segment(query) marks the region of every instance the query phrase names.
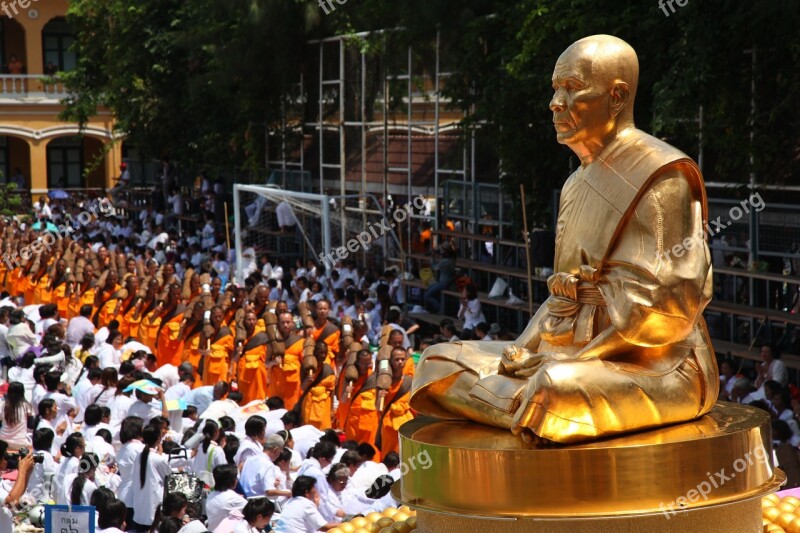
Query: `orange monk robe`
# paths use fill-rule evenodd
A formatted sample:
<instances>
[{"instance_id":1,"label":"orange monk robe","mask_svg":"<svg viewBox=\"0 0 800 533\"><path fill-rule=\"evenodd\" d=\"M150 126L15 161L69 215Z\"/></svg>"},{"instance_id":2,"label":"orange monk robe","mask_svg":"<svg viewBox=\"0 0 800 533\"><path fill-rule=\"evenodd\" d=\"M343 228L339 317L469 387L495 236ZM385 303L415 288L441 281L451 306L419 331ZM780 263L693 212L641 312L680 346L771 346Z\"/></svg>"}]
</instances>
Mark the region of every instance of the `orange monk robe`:
<instances>
[{"instance_id":1,"label":"orange monk robe","mask_svg":"<svg viewBox=\"0 0 800 533\"><path fill-rule=\"evenodd\" d=\"M272 377L271 384L276 388L271 396L276 395L282 397L287 410L293 410L301 395L301 363L303 356L303 350L304 338L298 335L292 334L285 342L285 349L282 366L276 366L272 368ZM277 388L283 382L282 390L278 391Z\"/></svg>"},{"instance_id":2,"label":"orange monk robe","mask_svg":"<svg viewBox=\"0 0 800 533\"><path fill-rule=\"evenodd\" d=\"M19 292L23 295L26 305L31 304L35 304L34 297L34 292L37 285L32 279L32 274L21 277L18 287Z\"/></svg>"},{"instance_id":3,"label":"orange monk robe","mask_svg":"<svg viewBox=\"0 0 800 533\"><path fill-rule=\"evenodd\" d=\"M157 365L160 367L166 364L170 364L176 367L180 365L184 343L184 339L180 336L181 323L184 317L182 312L173 313L173 317L164 317L161 321L157 334L155 355L157 359Z\"/></svg>"},{"instance_id":4,"label":"orange monk robe","mask_svg":"<svg viewBox=\"0 0 800 533\"><path fill-rule=\"evenodd\" d=\"M83 305L88 305L93 306L96 292L95 287L90 287L80 295L73 293L69 300L68 309L68 318L72 318L79 315L80 309ZM81 290L81 286L78 286L74 289L77 291Z\"/></svg>"},{"instance_id":5,"label":"orange monk robe","mask_svg":"<svg viewBox=\"0 0 800 533\"><path fill-rule=\"evenodd\" d=\"M243 395L242 406L254 400L266 400L269 373L266 367L266 363L268 352L267 346L268 338L264 332L254 332L253 336L249 337L244 343L241 357L238 362L238 372L237 381L239 392Z\"/></svg>"},{"instance_id":6,"label":"orange monk robe","mask_svg":"<svg viewBox=\"0 0 800 533\"><path fill-rule=\"evenodd\" d=\"M102 327L107 326L111 320L115 319L118 303L121 301L117 298L113 298L113 295L121 288L119 285L115 285L112 291L103 291L100 297L99 307L95 311L97 318L97 326Z\"/></svg>"},{"instance_id":7,"label":"orange monk robe","mask_svg":"<svg viewBox=\"0 0 800 533\"><path fill-rule=\"evenodd\" d=\"M65 281L54 287L51 292L51 301L57 304L60 318L67 318L68 314L69 298L66 294L68 286L68 283Z\"/></svg>"},{"instance_id":8,"label":"orange monk robe","mask_svg":"<svg viewBox=\"0 0 800 533\"><path fill-rule=\"evenodd\" d=\"M0 291L8 291L8 284L7 286L8 281L7 277L11 269L5 261L0 260Z\"/></svg>"},{"instance_id":9,"label":"orange monk robe","mask_svg":"<svg viewBox=\"0 0 800 533\"><path fill-rule=\"evenodd\" d=\"M22 270L20 267L16 267L10 271L7 277L7 284L9 292L13 297L17 297L21 294L19 289L22 278Z\"/></svg>"},{"instance_id":10,"label":"orange monk robe","mask_svg":"<svg viewBox=\"0 0 800 533\"><path fill-rule=\"evenodd\" d=\"M340 349L340 330L332 322L327 322L323 326L314 330L313 335L314 340L317 341L322 340L328 347L328 354L325 363L330 365L331 367L335 367L335 363L336 357Z\"/></svg>"},{"instance_id":11,"label":"orange monk robe","mask_svg":"<svg viewBox=\"0 0 800 533\"><path fill-rule=\"evenodd\" d=\"M50 281L49 275L45 273L39 279L36 283L33 290L33 301L30 303L34 303L42 305L46 305L52 303L52 295L49 289Z\"/></svg>"},{"instance_id":12,"label":"orange monk robe","mask_svg":"<svg viewBox=\"0 0 800 533\"><path fill-rule=\"evenodd\" d=\"M365 376L356 381L353 385L353 392L349 401L345 397L340 401L338 410L337 417L348 440L354 440L359 443L364 442L374 444L380 425L380 415L377 410L376 401L377 397L376 378L369 379ZM376 457L376 461L381 460Z\"/></svg>"},{"instance_id":13,"label":"orange monk robe","mask_svg":"<svg viewBox=\"0 0 800 533\"><path fill-rule=\"evenodd\" d=\"M186 362L191 364L194 371L195 380L191 388L196 388L203 385L199 370L200 363L202 356L199 351L200 333L199 327L195 330L194 328L184 335L186 338L184 344L181 363ZM200 324L202 328L202 321Z\"/></svg>"},{"instance_id":14,"label":"orange monk robe","mask_svg":"<svg viewBox=\"0 0 800 533\"><path fill-rule=\"evenodd\" d=\"M156 354L157 342L157 335L161 322L161 314L164 309L157 307L152 310L144 317L143 317L139 326L137 341L148 347L154 355Z\"/></svg>"},{"instance_id":15,"label":"orange monk robe","mask_svg":"<svg viewBox=\"0 0 800 533\"><path fill-rule=\"evenodd\" d=\"M136 322L136 328L138 333L138 324L141 320L133 320L133 316L135 312L135 302L126 310L124 304L117 317L120 325L119 330L124 340L130 337L136 337L132 332L132 321Z\"/></svg>"},{"instance_id":16,"label":"orange monk robe","mask_svg":"<svg viewBox=\"0 0 800 533\"><path fill-rule=\"evenodd\" d=\"M302 420L304 424L312 425L317 428L323 431L332 427L332 414L333 394L336 384L336 377L333 368L329 365L323 364L321 371L309 387L308 391L301 396L302 408Z\"/></svg>"},{"instance_id":17,"label":"orange monk robe","mask_svg":"<svg viewBox=\"0 0 800 533\"><path fill-rule=\"evenodd\" d=\"M412 377L413 378L415 374L415 364L413 358L409 356L406 361L403 371L403 375Z\"/></svg>"},{"instance_id":18,"label":"orange monk robe","mask_svg":"<svg viewBox=\"0 0 800 533\"><path fill-rule=\"evenodd\" d=\"M210 350L211 353L205 357L203 375L203 384L207 386L212 386L221 381L228 381L228 373L230 362L230 354L234 347L234 339L230 330L226 327L222 327L211 343ZM200 349L207 349L204 345Z\"/></svg>"},{"instance_id":19,"label":"orange monk robe","mask_svg":"<svg viewBox=\"0 0 800 533\"><path fill-rule=\"evenodd\" d=\"M403 424L415 418L409 406L412 379L406 375L400 381L391 385L384 400L384 413L381 421L380 442L378 442L382 457L391 452L399 452L399 442L398 431Z\"/></svg>"}]
</instances>

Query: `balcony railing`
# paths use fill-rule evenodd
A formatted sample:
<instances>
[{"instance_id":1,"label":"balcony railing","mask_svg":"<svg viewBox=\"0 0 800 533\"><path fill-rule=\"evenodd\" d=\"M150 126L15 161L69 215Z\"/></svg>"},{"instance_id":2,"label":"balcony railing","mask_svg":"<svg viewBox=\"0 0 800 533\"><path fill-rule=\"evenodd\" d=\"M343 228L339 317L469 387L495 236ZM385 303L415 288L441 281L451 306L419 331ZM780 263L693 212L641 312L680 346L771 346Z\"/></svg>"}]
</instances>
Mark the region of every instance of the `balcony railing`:
<instances>
[{"instance_id":1,"label":"balcony railing","mask_svg":"<svg viewBox=\"0 0 800 533\"><path fill-rule=\"evenodd\" d=\"M8 74L4 75L0 75L0 97L23 98L31 96L59 98L67 95L64 84L55 77L48 77L43 75L29 74Z\"/></svg>"}]
</instances>

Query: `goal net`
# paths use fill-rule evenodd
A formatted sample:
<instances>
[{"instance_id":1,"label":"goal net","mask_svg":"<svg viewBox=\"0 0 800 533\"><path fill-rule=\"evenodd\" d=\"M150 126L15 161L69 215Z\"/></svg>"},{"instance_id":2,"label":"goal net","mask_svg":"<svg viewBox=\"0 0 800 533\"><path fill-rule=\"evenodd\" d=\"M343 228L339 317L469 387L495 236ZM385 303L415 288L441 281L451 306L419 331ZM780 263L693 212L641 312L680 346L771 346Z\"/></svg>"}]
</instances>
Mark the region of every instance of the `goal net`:
<instances>
[{"instance_id":1,"label":"goal net","mask_svg":"<svg viewBox=\"0 0 800 533\"><path fill-rule=\"evenodd\" d=\"M354 260L358 266L381 269L401 260L402 250L398 237L403 228L395 224L387 231L383 230L385 217L376 198L370 195L353 195L339 196L286 190L276 186L234 184L234 224L236 264L236 281L241 283L248 272L259 266L259 257L266 252L272 262L279 262L287 273L300 260L304 266L309 259L330 268L336 260Z\"/></svg>"}]
</instances>

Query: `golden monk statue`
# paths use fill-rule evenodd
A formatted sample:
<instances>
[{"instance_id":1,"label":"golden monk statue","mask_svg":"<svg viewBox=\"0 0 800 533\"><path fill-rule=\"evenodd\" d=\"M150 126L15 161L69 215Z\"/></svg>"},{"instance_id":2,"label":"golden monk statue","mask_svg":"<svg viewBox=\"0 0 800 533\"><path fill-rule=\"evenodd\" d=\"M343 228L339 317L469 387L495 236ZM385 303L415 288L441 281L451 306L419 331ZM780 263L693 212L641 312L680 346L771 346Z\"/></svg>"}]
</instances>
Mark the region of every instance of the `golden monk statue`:
<instances>
[{"instance_id":1,"label":"golden monk statue","mask_svg":"<svg viewBox=\"0 0 800 533\"><path fill-rule=\"evenodd\" d=\"M420 413L446 419L467 419L503 428L532 439L569 443L692 420L711 410L719 391L718 370L702 313L712 295L712 269L704 229L708 214L703 181L698 166L679 150L635 128L633 107L638 81L638 58L630 45L614 36L598 35L578 40L559 57L552 76L554 94L550 104L558 142L567 145L580 158L581 166L567 180L561 192L553 276L547 281L550 295L515 342L471 342L440 344L426 349L414 379L411 406Z\"/></svg>"}]
</instances>

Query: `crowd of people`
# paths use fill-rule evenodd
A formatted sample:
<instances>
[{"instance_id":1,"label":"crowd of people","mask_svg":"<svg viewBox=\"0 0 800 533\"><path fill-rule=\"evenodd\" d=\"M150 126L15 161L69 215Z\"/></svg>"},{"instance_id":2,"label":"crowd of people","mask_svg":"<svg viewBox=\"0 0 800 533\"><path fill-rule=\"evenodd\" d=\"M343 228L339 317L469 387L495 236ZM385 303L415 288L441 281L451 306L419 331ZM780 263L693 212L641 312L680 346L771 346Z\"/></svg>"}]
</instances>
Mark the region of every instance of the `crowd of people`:
<instances>
[{"instance_id":1,"label":"crowd of people","mask_svg":"<svg viewBox=\"0 0 800 533\"><path fill-rule=\"evenodd\" d=\"M412 340L418 326L403 313L404 291L394 271L371 272L346 262L326 271L312 262L282 265L255 248L243 250L245 279L233 279L233 256L216 229L214 213L206 213L207 226L194 233L180 232L173 216L147 208L131 218L118 216L109 198L51 200L43 197L35 204L33 219L0 219L0 358L3 364L3 398L0 402L0 469L16 473L0 483L0 533L11 532L14 519L37 505L49 503L96 506L98 531L220 532L256 532L270 524L279 532L330 530L348 517L396 505L386 489L399 475L398 428L415 416L408 406L416 350L440 339ZM201 504L191 495L169 489L170 480L184 474L205 486ZM475 329L488 329L466 299L463 312ZM441 341L457 335L452 324L443 324Z\"/></svg>"}]
</instances>

